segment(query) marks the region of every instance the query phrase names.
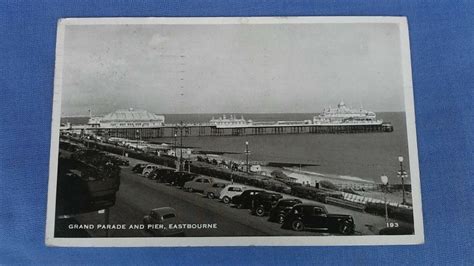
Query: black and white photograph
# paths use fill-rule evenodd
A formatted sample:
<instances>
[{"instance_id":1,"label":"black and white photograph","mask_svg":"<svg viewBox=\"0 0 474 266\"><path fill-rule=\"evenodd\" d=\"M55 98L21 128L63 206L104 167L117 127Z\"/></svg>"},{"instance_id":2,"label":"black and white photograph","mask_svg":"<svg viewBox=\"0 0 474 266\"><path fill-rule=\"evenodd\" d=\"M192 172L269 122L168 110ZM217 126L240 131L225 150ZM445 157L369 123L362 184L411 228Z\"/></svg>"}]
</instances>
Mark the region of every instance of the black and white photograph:
<instances>
[{"instance_id":1,"label":"black and white photograph","mask_svg":"<svg viewBox=\"0 0 474 266\"><path fill-rule=\"evenodd\" d=\"M405 17L269 17L183 18L72 18L59 20L56 51L46 243L53 246L208 246L383 245L424 243L423 228L408 27Z\"/></svg>"}]
</instances>

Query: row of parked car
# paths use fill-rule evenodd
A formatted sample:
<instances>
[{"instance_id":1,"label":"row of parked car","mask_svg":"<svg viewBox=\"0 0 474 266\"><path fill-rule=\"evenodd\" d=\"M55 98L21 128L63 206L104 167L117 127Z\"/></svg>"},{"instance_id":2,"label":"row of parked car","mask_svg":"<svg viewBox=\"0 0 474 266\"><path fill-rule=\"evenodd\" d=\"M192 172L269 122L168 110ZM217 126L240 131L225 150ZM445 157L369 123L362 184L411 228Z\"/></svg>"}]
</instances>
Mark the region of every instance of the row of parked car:
<instances>
[{"instance_id":1,"label":"row of parked car","mask_svg":"<svg viewBox=\"0 0 474 266\"><path fill-rule=\"evenodd\" d=\"M203 193L208 199L218 199L226 204L233 205L241 209L249 209L251 214L262 217L269 216L268 221L282 224L282 228L298 231L302 231L307 229L316 230L321 230L348 235L354 233L355 227L353 218L349 215L339 214L330 214L323 205L303 203L300 199L294 198L284 198L281 194L258 189L249 188L243 185L226 182L215 181L214 178L187 172L177 171L173 169L151 164L137 164L131 169L135 172L143 176L161 183L167 183L179 187L188 192L198 192Z\"/></svg>"}]
</instances>

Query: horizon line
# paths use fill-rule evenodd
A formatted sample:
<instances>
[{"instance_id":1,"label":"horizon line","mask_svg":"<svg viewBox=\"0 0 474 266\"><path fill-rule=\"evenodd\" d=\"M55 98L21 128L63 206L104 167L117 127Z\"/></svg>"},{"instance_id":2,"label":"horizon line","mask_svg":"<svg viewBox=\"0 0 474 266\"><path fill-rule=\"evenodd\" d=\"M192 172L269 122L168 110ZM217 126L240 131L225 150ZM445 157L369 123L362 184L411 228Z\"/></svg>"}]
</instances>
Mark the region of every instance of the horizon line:
<instances>
[{"instance_id":1,"label":"horizon line","mask_svg":"<svg viewBox=\"0 0 474 266\"><path fill-rule=\"evenodd\" d=\"M217 115L215 114L222 115L229 115L227 114L237 115L268 114L320 114L320 112L214 112L192 113L163 113L149 112L151 113L159 115L203 115L208 114ZM77 115L68 115L64 116L62 115L59 117L64 118L90 117L89 116L89 114L81 114ZM403 110L401 111L377 111L375 112L376 114L381 113L404 113L407 111ZM103 116L104 116L113 112L97 115L92 115L92 117ZM137 110L144 110L142 109L134 109Z\"/></svg>"}]
</instances>

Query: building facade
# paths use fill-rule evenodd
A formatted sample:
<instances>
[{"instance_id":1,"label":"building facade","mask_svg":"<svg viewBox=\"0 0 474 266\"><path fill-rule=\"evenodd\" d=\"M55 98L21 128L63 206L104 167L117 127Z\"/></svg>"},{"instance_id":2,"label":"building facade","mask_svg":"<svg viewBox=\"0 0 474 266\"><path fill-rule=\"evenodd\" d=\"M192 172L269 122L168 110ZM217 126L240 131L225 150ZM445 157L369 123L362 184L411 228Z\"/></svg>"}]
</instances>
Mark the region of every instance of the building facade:
<instances>
[{"instance_id":1,"label":"building facade","mask_svg":"<svg viewBox=\"0 0 474 266\"><path fill-rule=\"evenodd\" d=\"M160 127L164 126L165 120L165 116L151 113L145 110L135 110L131 108L129 109L121 109L101 117L92 117L89 119L88 126L89 130L93 130L96 134L108 137L115 137L131 139L139 139L156 138L162 136L162 130Z\"/></svg>"},{"instance_id":2,"label":"building facade","mask_svg":"<svg viewBox=\"0 0 474 266\"><path fill-rule=\"evenodd\" d=\"M165 118L163 115L159 115L151 113L145 110L135 110L132 108L128 109L122 109L108 114L102 117L91 117L88 124L92 127L97 128L119 128L123 129L132 128L151 128L156 127L163 126L165 122Z\"/></svg>"}]
</instances>

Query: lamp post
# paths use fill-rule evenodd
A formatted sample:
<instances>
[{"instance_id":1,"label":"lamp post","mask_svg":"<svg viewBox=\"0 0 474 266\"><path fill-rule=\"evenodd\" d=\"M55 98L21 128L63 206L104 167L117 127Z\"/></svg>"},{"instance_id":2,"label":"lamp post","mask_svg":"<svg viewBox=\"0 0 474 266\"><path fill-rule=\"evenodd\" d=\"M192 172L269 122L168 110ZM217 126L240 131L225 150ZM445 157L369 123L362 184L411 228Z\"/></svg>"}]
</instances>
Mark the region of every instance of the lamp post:
<instances>
[{"instance_id":1,"label":"lamp post","mask_svg":"<svg viewBox=\"0 0 474 266\"><path fill-rule=\"evenodd\" d=\"M174 150L174 154L176 166L176 170L179 171L179 161L177 151L177 128L173 129L175 130L174 135L174 144L173 148Z\"/></svg>"},{"instance_id":2,"label":"lamp post","mask_svg":"<svg viewBox=\"0 0 474 266\"><path fill-rule=\"evenodd\" d=\"M247 141L245 142L246 148L245 152L246 154L246 172L249 173L249 168L250 170L249 163L249 152L250 154L249 147L249 142Z\"/></svg>"},{"instance_id":3,"label":"lamp post","mask_svg":"<svg viewBox=\"0 0 474 266\"><path fill-rule=\"evenodd\" d=\"M138 150L138 146L141 140L141 136L140 131L138 128L136 131L136 136L138 139L137 144L136 142L136 147Z\"/></svg>"},{"instance_id":4,"label":"lamp post","mask_svg":"<svg viewBox=\"0 0 474 266\"><path fill-rule=\"evenodd\" d=\"M174 133L174 149L175 153L174 155L177 159L177 133Z\"/></svg>"},{"instance_id":5,"label":"lamp post","mask_svg":"<svg viewBox=\"0 0 474 266\"><path fill-rule=\"evenodd\" d=\"M183 157L182 154L183 156L183 121L181 121L180 124L180 153L179 168L181 172L181 165Z\"/></svg>"},{"instance_id":6,"label":"lamp post","mask_svg":"<svg viewBox=\"0 0 474 266\"><path fill-rule=\"evenodd\" d=\"M231 184L235 183L233 181L233 172L234 170L233 163L234 165L233 161L230 161L230 168L231 174L230 178Z\"/></svg>"},{"instance_id":7,"label":"lamp post","mask_svg":"<svg viewBox=\"0 0 474 266\"><path fill-rule=\"evenodd\" d=\"M383 185L384 185L384 193L385 211L385 222L388 223L388 204L386 195L387 191L388 183L388 177L384 175L380 177Z\"/></svg>"},{"instance_id":8,"label":"lamp post","mask_svg":"<svg viewBox=\"0 0 474 266\"><path fill-rule=\"evenodd\" d=\"M406 176L407 178L407 173L403 168L403 160L404 160L403 156L399 156L398 159L398 160L400 164L400 172L399 170L398 175L401 179L402 189L402 204L406 204L405 192L404 179Z\"/></svg>"}]
</instances>

